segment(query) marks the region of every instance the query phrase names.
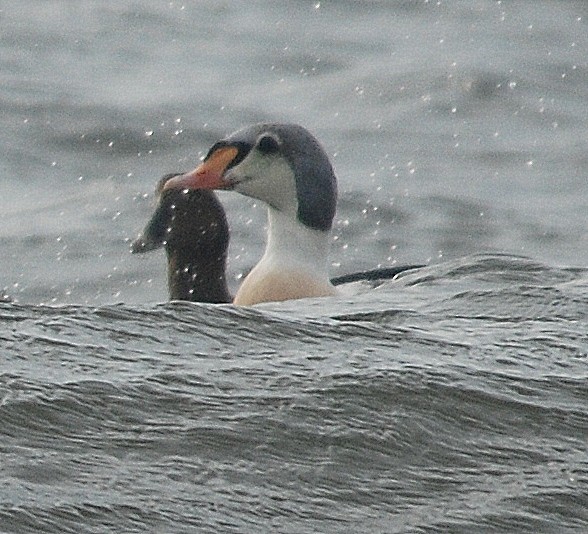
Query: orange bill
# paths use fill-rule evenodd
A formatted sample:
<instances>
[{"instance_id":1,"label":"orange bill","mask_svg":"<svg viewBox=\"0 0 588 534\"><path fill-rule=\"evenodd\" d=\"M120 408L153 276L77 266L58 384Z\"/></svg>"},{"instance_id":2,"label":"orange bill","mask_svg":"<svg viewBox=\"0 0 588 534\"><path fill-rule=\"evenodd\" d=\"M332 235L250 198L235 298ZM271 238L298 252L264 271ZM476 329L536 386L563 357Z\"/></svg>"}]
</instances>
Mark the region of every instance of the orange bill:
<instances>
[{"instance_id":1,"label":"orange bill","mask_svg":"<svg viewBox=\"0 0 588 534\"><path fill-rule=\"evenodd\" d=\"M230 185L223 180L223 175L229 165L238 154L238 148L230 146L223 146L214 151L203 163L194 170L188 173L174 177L167 181L163 189L224 189Z\"/></svg>"}]
</instances>

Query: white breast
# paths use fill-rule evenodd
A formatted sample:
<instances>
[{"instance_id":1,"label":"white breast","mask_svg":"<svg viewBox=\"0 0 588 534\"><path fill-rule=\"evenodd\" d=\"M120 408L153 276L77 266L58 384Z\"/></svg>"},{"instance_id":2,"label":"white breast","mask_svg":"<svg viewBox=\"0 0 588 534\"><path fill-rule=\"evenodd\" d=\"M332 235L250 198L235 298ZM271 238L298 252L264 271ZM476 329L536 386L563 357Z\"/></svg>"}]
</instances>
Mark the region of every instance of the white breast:
<instances>
[{"instance_id":1,"label":"white breast","mask_svg":"<svg viewBox=\"0 0 588 534\"><path fill-rule=\"evenodd\" d=\"M243 282L234 300L235 305L252 305L262 302L279 301L304 298L329 296L337 294L329 279L327 265L330 233L311 229L292 218L291 214L286 214L270 208L269 215L268 241L263 257Z\"/></svg>"},{"instance_id":2,"label":"white breast","mask_svg":"<svg viewBox=\"0 0 588 534\"><path fill-rule=\"evenodd\" d=\"M337 293L335 288L330 284L316 278L308 273L292 270L279 272L275 270L268 272L255 268L245 280L239 290L234 300L234 304L244 306L254 305L263 302L270 302L304 298L331 296Z\"/></svg>"}]
</instances>

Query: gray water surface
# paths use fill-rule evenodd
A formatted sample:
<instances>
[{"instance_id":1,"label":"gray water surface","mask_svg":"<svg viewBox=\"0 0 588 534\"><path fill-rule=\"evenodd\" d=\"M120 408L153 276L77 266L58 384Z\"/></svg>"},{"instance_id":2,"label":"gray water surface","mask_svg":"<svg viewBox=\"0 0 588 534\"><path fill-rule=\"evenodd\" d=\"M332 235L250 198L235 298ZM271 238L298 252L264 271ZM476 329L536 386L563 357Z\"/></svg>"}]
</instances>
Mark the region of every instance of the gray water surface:
<instances>
[{"instance_id":1,"label":"gray water surface","mask_svg":"<svg viewBox=\"0 0 588 534\"><path fill-rule=\"evenodd\" d=\"M323 2L167 2L26 0L0 3L0 287L14 302L0 303L0 532L154 532L464 532L586 532L588 528L588 319L587 34L588 8L583 1ZM355 286L337 298L263 305L254 309L167 302L164 253L131 257L128 247L152 211L154 187L161 174L193 168L218 137L257 121L288 121L305 125L321 140L338 173L340 197L330 257L332 275L394 264L424 263L428 267L377 287ZM222 192L231 226L229 273L232 290L262 252L266 211L261 204Z\"/></svg>"}]
</instances>

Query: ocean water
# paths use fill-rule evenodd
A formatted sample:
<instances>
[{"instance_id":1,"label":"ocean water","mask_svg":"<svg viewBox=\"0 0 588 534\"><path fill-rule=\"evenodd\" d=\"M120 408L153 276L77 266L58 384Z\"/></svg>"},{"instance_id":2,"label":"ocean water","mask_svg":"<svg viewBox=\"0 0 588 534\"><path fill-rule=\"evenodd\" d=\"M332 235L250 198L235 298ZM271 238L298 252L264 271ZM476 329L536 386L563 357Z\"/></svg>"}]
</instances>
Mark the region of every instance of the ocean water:
<instances>
[{"instance_id":1,"label":"ocean water","mask_svg":"<svg viewBox=\"0 0 588 534\"><path fill-rule=\"evenodd\" d=\"M27 0L0 3L0 284L8 301L0 304L0 532L485 532L587 532L588 528L588 89L588 7L583 1L425 1L168 2ZM218 138L244 125L261 121L302 123L319 137L337 169L340 194L330 256L332 276L380 266L420 263L428 266L378 286L355 286L338 297L237 309L229 305L167 303L164 253L132 256L128 248L152 211L154 186L162 174L191 169ZM231 227L229 278L233 290L262 252L266 209L259 203L222 192Z\"/></svg>"}]
</instances>

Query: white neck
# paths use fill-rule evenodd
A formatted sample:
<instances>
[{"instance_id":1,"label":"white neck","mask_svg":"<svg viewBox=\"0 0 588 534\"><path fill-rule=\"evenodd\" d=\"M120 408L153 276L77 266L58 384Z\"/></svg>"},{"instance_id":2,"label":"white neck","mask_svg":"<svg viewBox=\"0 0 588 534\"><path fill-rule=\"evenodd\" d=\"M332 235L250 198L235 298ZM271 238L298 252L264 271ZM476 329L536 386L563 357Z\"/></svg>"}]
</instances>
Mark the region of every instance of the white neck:
<instances>
[{"instance_id":1,"label":"white neck","mask_svg":"<svg viewBox=\"0 0 588 534\"><path fill-rule=\"evenodd\" d=\"M300 298L333 295L335 291L328 278L328 254L330 239L330 232L311 229L299 222L292 213L283 212L270 208L268 212L269 216L268 238L264 255L242 284L234 300L234 304L247 305L268 301L276 301Z\"/></svg>"},{"instance_id":2,"label":"white neck","mask_svg":"<svg viewBox=\"0 0 588 534\"><path fill-rule=\"evenodd\" d=\"M297 266L315 273L315 276L327 278L327 266L330 243L330 232L311 229L300 222L289 213L285 213L268 208L268 239L264 254L260 262L290 266Z\"/></svg>"}]
</instances>

